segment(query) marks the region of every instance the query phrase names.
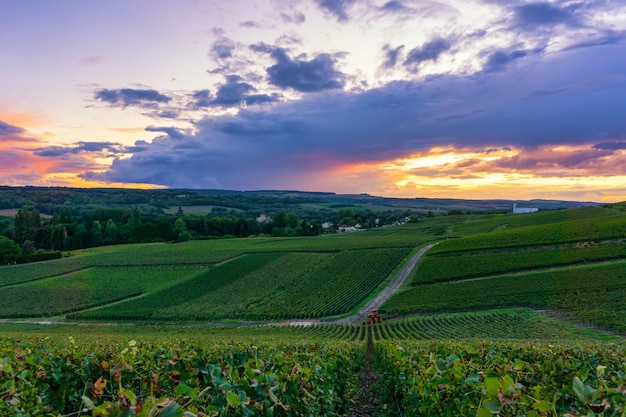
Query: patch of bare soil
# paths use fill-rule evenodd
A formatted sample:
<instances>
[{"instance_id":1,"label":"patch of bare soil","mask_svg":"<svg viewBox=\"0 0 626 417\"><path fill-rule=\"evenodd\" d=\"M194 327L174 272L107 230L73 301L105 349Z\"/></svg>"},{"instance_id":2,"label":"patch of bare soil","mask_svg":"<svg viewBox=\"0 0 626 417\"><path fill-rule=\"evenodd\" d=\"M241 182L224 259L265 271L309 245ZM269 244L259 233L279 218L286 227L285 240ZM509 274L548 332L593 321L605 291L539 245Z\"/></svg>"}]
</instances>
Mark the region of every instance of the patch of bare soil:
<instances>
[{"instance_id":1,"label":"patch of bare soil","mask_svg":"<svg viewBox=\"0 0 626 417\"><path fill-rule=\"evenodd\" d=\"M368 340L365 367L358 373L359 383L359 389L357 393L353 398L353 403L349 410L344 415L344 417L374 417L381 414L382 403L379 397L375 391L375 387L380 383L381 374L373 368L374 352L371 337Z\"/></svg>"}]
</instances>

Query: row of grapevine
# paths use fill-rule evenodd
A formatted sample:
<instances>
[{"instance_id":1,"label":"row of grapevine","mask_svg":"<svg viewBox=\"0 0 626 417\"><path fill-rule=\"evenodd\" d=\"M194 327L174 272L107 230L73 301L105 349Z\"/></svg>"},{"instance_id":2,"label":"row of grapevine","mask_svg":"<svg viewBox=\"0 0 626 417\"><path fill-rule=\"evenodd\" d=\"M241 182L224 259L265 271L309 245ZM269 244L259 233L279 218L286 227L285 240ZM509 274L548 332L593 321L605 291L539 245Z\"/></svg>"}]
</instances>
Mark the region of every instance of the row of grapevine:
<instances>
[{"instance_id":1,"label":"row of grapevine","mask_svg":"<svg viewBox=\"0 0 626 417\"><path fill-rule=\"evenodd\" d=\"M338 252L334 254L322 253L251 253L223 264L172 287L117 305L72 315L72 319L178 321L185 320L202 321L229 318L256 320L262 319L307 318L335 315L348 312L379 286L410 251L409 247Z\"/></svg>"},{"instance_id":2,"label":"row of grapevine","mask_svg":"<svg viewBox=\"0 0 626 417\"><path fill-rule=\"evenodd\" d=\"M397 414L404 416L515 416L522 415L532 417L553 416L623 416L626 412L626 373L624 367L624 347L620 345L602 345L572 346L514 343L508 344L482 343L453 343L380 342L375 344L379 369L382 373L382 386L385 391L385 401L398 407Z\"/></svg>"},{"instance_id":3,"label":"row of grapevine","mask_svg":"<svg viewBox=\"0 0 626 417\"><path fill-rule=\"evenodd\" d=\"M149 320L158 314L159 309L163 309L172 306L177 306L198 298L206 294L228 285L232 282L281 257L283 253L257 253L245 255L227 262L218 267L200 272L188 279L171 286L149 293L143 297L115 305L72 315L69 318L80 319L123 320Z\"/></svg>"},{"instance_id":4,"label":"row of grapevine","mask_svg":"<svg viewBox=\"0 0 626 417\"><path fill-rule=\"evenodd\" d=\"M511 229L454 239L446 240L431 250L431 254L435 254L499 248L532 246L573 242L618 239L626 237L626 218L622 215L616 214L612 216L569 221L560 223L535 225L516 229Z\"/></svg>"},{"instance_id":5,"label":"row of grapevine","mask_svg":"<svg viewBox=\"0 0 626 417\"><path fill-rule=\"evenodd\" d=\"M184 415L241 416L259 415L272 416L313 415L326 416L341 415L356 384L356 373L362 364L364 355L364 344L343 342L276 344L193 344L177 341L154 344L129 341L125 344L109 344L102 342L82 344L69 337L66 341L7 339L0 340L0 415L9 415L130 415L149 416L160 410L166 415Z\"/></svg>"},{"instance_id":6,"label":"row of grapevine","mask_svg":"<svg viewBox=\"0 0 626 417\"><path fill-rule=\"evenodd\" d=\"M527 269L584 263L591 261L599 261L626 257L626 243L620 242L614 242L593 246L577 247L571 246L567 247L543 248L539 250L521 250L514 252L490 253L470 253L427 256L419 265L413 273L411 284L416 285L450 281L494 274L519 271Z\"/></svg>"},{"instance_id":7,"label":"row of grapevine","mask_svg":"<svg viewBox=\"0 0 626 417\"><path fill-rule=\"evenodd\" d=\"M153 288L158 288L186 280L203 271L202 269L164 270L129 269L107 268L87 268L60 276L13 285L0 288L0 297L3 301L1 313L3 317L27 317L52 316L108 304L124 299L142 294Z\"/></svg>"},{"instance_id":8,"label":"row of grapevine","mask_svg":"<svg viewBox=\"0 0 626 417\"><path fill-rule=\"evenodd\" d=\"M594 323L610 328L626 332L626 269L624 260L595 266L572 267L532 273L504 276L475 280L416 287L396 294L385 303L380 310L388 313L403 314L418 312L456 311L522 306L556 310L569 310L574 317L593 317Z\"/></svg>"}]
</instances>

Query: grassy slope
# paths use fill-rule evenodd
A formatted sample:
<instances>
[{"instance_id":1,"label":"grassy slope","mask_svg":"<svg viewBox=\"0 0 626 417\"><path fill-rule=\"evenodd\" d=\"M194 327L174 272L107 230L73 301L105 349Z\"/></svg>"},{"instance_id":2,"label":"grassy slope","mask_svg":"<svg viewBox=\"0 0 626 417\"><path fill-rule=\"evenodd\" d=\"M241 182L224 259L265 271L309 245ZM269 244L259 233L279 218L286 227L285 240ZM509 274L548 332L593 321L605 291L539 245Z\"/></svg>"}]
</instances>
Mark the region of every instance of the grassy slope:
<instances>
[{"instance_id":1,"label":"grassy slope","mask_svg":"<svg viewBox=\"0 0 626 417\"><path fill-rule=\"evenodd\" d=\"M123 311L130 317L152 314L155 305L162 307L162 318L181 317L174 312L182 305L188 310L187 317L245 317L247 312L263 311L263 304L286 294L283 288L301 277L294 265L312 266L320 259L332 258L347 250L382 248L411 248L428 241L466 235L470 237L442 242L433 252L452 244L455 249L475 249L477 242L487 251L493 250L503 241L537 245L554 244L554 234L535 232L557 230L568 235L567 240L588 240L591 235L599 239L616 236L626 222L623 213L613 208L591 207L582 209L535 213L531 215L515 215L509 214L446 216L423 219L421 223L341 235L306 238L256 238L190 242L179 244L145 244L112 246L79 251L73 257L46 263L19 266L0 269L0 290L5 298L20 300L32 299L26 304L31 315L57 313L56 303L70 304L61 296L52 296L38 307L30 308L49 294L64 294L68 288L76 289L71 306L77 308L90 306L133 294L145 294L131 302L119 303L109 308L111 314ZM402 294L385 306L390 312L396 300L402 300L402 311L407 312L462 308L464 302L447 301L451 287L435 287L425 290L420 287ZM522 302L520 293L507 293L502 301L488 296L490 289L477 281L465 283L454 291L462 300L471 294L483 292L490 301L463 308L481 308L504 305L528 305L548 307L558 304L558 291L551 291L551 304ZM252 267L249 272L228 280L214 272L220 263L238 259L242 254L255 254L262 258L268 254L283 254L264 264L263 268ZM169 271L145 286L146 278L139 278L127 285L121 277L116 277L114 266L126 266L139 271L151 271L161 268ZM609 288L608 294L622 294L612 290L620 285L618 270L610 268L588 273L601 276L609 271L616 282L597 281L594 288ZM498 262L489 252L483 252L484 259L474 259L479 264L487 262L504 265L500 272L517 269L510 255L504 254ZM524 259L524 268L551 265L550 257L545 250L537 251L545 261ZM531 278L506 278L501 284L509 286L509 279L521 288L533 282ZM578 254L577 263L601 249L589 248ZM440 299L437 305L424 304L425 293ZM439 264L450 268L455 256L438 255L447 259ZM286 307L269 303L271 311L282 311ZM576 314L587 319L592 316L581 310ZM1 286L35 279L29 284ZM456 259L469 259L463 251ZM607 324L606 311L600 322ZM19 301L12 308L19 313ZM306 309L296 315L306 317ZM554 255L565 253L554 248ZM200 287L191 285L192 282L201 283ZM613 303L608 295L603 300ZM328 287L329 294L337 289ZM619 252L616 257L620 259L624 256ZM530 241L519 240L531 236ZM93 317L97 309L89 312ZM14 297L12 291L20 296Z\"/></svg>"}]
</instances>

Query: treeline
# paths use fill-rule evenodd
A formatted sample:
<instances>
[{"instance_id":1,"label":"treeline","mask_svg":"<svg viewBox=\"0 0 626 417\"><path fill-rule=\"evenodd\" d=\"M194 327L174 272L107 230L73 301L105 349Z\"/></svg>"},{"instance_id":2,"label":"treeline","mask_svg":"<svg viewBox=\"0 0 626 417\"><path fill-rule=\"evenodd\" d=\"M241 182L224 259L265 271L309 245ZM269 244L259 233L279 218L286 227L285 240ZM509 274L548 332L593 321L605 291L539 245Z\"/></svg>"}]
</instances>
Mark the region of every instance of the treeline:
<instances>
[{"instance_id":1,"label":"treeline","mask_svg":"<svg viewBox=\"0 0 626 417\"><path fill-rule=\"evenodd\" d=\"M77 216L67 207L50 217L41 215L37 208L21 208L14 217L0 217L0 260L2 264L50 259L61 255L51 254L92 247L124 243L173 242L193 240L257 236L313 236L337 230L338 226L360 226L364 228L381 227L385 224L406 221L409 217L396 213L379 213L341 209L331 215L303 218L293 212L279 211L270 216L252 217L246 214L229 211L215 215L202 216L185 214L180 209L178 214L145 213L136 208L131 211L117 208L100 208ZM415 215L411 220L416 221Z\"/></svg>"},{"instance_id":2,"label":"treeline","mask_svg":"<svg viewBox=\"0 0 626 417\"><path fill-rule=\"evenodd\" d=\"M395 209L376 211L359 208L349 201L344 202L323 200L327 195L293 196L284 194L274 196L251 193L206 191L169 190L97 189L79 189L52 187L0 187L0 209L19 209L15 215L0 216L0 263L28 262L60 256L60 252L121 243L176 242L199 239L259 236L310 236L335 232L341 226L372 228L399 222L418 221L415 213L409 210ZM183 209L190 206L210 207L210 214L204 216L186 214ZM172 207L178 207L178 213L173 214Z\"/></svg>"}]
</instances>

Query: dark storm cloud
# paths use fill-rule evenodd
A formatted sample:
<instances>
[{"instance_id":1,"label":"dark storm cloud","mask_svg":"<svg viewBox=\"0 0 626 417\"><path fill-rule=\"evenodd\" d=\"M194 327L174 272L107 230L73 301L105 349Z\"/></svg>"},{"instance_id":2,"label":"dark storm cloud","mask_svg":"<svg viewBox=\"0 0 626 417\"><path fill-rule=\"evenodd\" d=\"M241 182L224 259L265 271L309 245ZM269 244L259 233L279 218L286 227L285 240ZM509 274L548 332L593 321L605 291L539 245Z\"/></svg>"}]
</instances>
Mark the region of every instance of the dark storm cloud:
<instances>
[{"instance_id":1,"label":"dark storm cloud","mask_svg":"<svg viewBox=\"0 0 626 417\"><path fill-rule=\"evenodd\" d=\"M404 65L407 67L415 69L424 61L436 61L440 55L451 48L451 44L448 40L441 38L436 38L418 47L412 49L407 55Z\"/></svg>"},{"instance_id":2,"label":"dark storm cloud","mask_svg":"<svg viewBox=\"0 0 626 417\"><path fill-rule=\"evenodd\" d=\"M322 10L336 17L338 21L342 22L348 20L347 10L354 2L354 0L314 0Z\"/></svg>"},{"instance_id":3,"label":"dark storm cloud","mask_svg":"<svg viewBox=\"0 0 626 417\"><path fill-rule=\"evenodd\" d=\"M582 42L577 43L564 49L569 50L583 48L593 47L607 45L611 45L620 43L626 39L626 31L610 31L599 37Z\"/></svg>"},{"instance_id":4,"label":"dark storm cloud","mask_svg":"<svg viewBox=\"0 0 626 417\"><path fill-rule=\"evenodd\" d=\"M256 88L250 84L243 81L242 77L235 75L230 75L226 77L226 83L221 85L218 89L214 98L210 94L209 90L201 90L193 93L192 98L194 99L196 107L211 107L215 106L228 107L239 106L243 104L247 105L251 105L275 102L279 100L279 96L275 94L274 95L260 94L248 94L256 92Z\"/></svg>"},{"instance_id":5,"label":"dark storm cloud","mask_svg":"<svg viewBox=\"0 0 626 417\"><path fill-rule=\"evenodd\" d=\"M0 141L5 140L12 139L10 140L15 140L25 134L25 130L19 127L11 125L0 120Z\"/></svg>"},{"instance_id":6,"label":"dark storm cloud","mask_svg":"<svg viewBox=\"0 0 626 417\"><path fill-rule=\"evenodd\" d=\"M196 107L207 107L211 106L211 101L212 101L210 93L210 91L205 89L206 90L201 90L197 91L192 94L192 98Z\"/></svg>"},{"instance_id":7,"label":"dark storm cloud","mask_svg":"<svg viewBox=\"0 0 626 417\"><path fill-rule=\"evenodd\" d=\"M345 75L335 68L337 62L335 58L329 54L323 52L310 60L295 58L297 59L291 59L283 48L270 46L263 44L251 45L252 50L259 52L269 53L276 62L276 64L266 69L268 75L268 79L271 84L283 88L290 88L302 92L317 92L325 90L342 88L345 84Z\"/></svg>"},{"instance_id":8,"label":"dark storm cloud","mask_svg":"<svg viewBox=\"0 0 626 417\"><path fill-rule=\"evenodd\" d=\"M615 141L613 142L604 142L596 144L592 147L595 149L616 150L626 149L626 142L622 141Z\"/></svg>"},{"instance_id":9,"label":"dark storm cloud","mask_svg":"<svg viewBox=\"0 0 626 417\"><path fill-rule=\"evenodd\" d=\"M403 12L407 10L407 7L402 3L401 2L392 0L393 1L389 1L379 8L383 11L392 12Z\"/></svg>"},{"instance_id":10,"label":"dark storm cloud","mask_svg":"<svg viewBox=\"0 0 626 417\"><path fill-rule=\"evenodd\" d=\"M388 69L394 67L397 63L399 59L399 55L405 45L398 46L400 47L393 48L389 45L384 45L383 50L385 57L383 64L383 67Z\"/></svg>"},{"instance_id":11,"label":"dark storm cloud","mask_svg":"<svg viewBox=\"0 0 626 417\"><path fill-rule=\"evenodd\" d=\"M172 127L161 127L149 126L144 129L149 132L162 132L168 135L170 138L175 139L180 139L184 138L184 133L179 129Z\"/></svg>"},{"instance_id":12,"label":"dark storm cloud","mask_svg":"<svg viewBox=\"0 0 626 417\"><path fill-rule=\"evenodd\" d=\"M216 94L216 98L212 102L213 105L219 105L227 107L240 104L248 92L256 90L252 85L251 85L242 81L241 77L234 75L225 77L227 78L227 83L220 86Z\"/></svg>"},{"instance_id":13,"label":"dark storm cloud","mask_svg":"<svg viewBox=\"0 0 626 417\"><path fill-rule=\"evenodd\" d=\"M41 148L33 152L35 155L45 157L61 157L66 155L84 153L82 152L91 153L97 153L106 152L114 154L124 152L124 148L118 143L110 142L77 142L75 146L69 147L57 146L53 146Z\"/></svg>"},{"instance_id":14,"label":"dark storm cloud","mask_svg":"<svg viewBox=\"0 0 626 417\"><path fill-rule=\"evenodd\" d=\"M572 25L573 26L580 24L580 20L576 13L578 5L559 7L557 3L538 2L521 5L514 8L514 14L516 23L525 27L552 26L560 24Z\"/></svg>"},{"instance_id":15,"label":"dark storm cloud","mask_svg":"<svg viewBox=\"0 0 626 417\"><path fill-rule=\"evenodd\" d=\"M129 106L148 107L153 107L159 103L168 103L171 99L171 98L158 92L158 91L150 89L136 89L124 88L122 89L100 89L95 92L95 99L111 104L113 106L120 106L125 107Z\"/></svg>"},{"instance_id":16,"label":"dark storm cloud","mask_svg":"<svg viewBox=\"0 0 626 417\"><path fill-rule=\"evenodd\" d=\"M626 49L616 46L601 48L584 48L555 56L549 60L539 60L539 55L528 56L535 61L518 72L515 66L506 67L500 72L485 72L468 76L443 75L418 82L391 82L379 88L357 93L333 90L314 95L306 95L301 100L277 103L270 108L258 107L239 110L238 114L208 117L196 124L193 133L185 132L181 138L174 139L166 135L158 137L129 158L117 158L108 171L92 177L107 181L154 183L176 187L247 189L272 188L289 188L309 183L320 173L345 164L386 161L438 147L464 149L521 149L521 156L501 159L492 169L523 169L540 173L543 165L555 170L578 167L583 171L609 175L626 165L619 153L626 147L626 126L622 115L626 104L626 80L621 63L626 59ZM528 101L528 92L563 89L559 94L538 95ZM579 151L551 151L558 145L578 146ZM602 60L608 53L615 59ZM600 79L594 76L599 73L606 75Z\"/></svg>"},{"instance_id":17,"label":"dark storm cloud","mask_svg":"<svg viewBox=\"0 0 626 417\"><path fill-rule=\"evenodd\" d=\"M510 63L514 61L525 57L528 55L528 51L524 50L520 50L508 51L499 50L494 52L490 54L484 67L483 70L489 72L498 71L502 70L507 67Z\"/></svg>"}]
</instances>

